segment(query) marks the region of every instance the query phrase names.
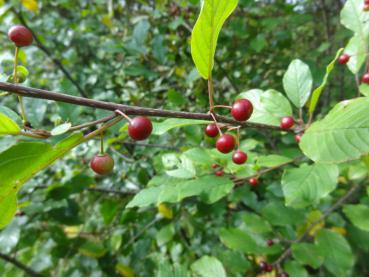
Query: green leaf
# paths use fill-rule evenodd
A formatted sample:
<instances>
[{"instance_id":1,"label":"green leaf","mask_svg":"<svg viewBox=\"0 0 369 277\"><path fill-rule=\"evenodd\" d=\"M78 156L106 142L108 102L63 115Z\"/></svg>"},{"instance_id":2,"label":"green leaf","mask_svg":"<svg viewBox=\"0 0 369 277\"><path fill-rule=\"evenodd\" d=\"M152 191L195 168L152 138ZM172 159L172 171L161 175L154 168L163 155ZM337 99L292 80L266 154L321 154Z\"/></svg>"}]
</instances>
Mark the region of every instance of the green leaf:
<instances>
[{"instance_id":1,"label":"green leaf","mask_svg":"<svg viewBox=\"0 0 369 277\"><path fill-rule=\"evenodd\" d=\"M159 247L160 247L172 240L172 239L175 234L175 229L173 224L169 224L160 229L156 236L157 243Z\"/></svg>"},{"instance_id":2,"label":"green leaf","mask_svg":"<svg viewBox=\"0 0 369 277\"><path fill-rule=\"evenodd\" d=\"M0 136L7 135L15 135L19 134L21 130L20 129L16 122L15 122L10 118L4 114L2 113L0 113Z\"/></svg>"},{"instance_id":3,"label":"green leaf","mask_svg":"<svg viewBox=\"0 0 369 277\"><path fill-rule=\"evenodd\" d=\"M292 277L309 277L309 275L305 268L295 261L287 261L284 266L285 271Z\"/></svg>"},{"instance_id":4,"label":"green leaf","mask_svg":"<svg viewBox=\"0 0 369 277\"><path fill-rule=\"evenodd\" d=\"M213 277L226 277L226 273L224 268L222 264L217 258L209 256L204 256L192 264L191 269L194 272L195 276L206 277L212 276Z\"/></svg>"},{"instance_id":5,"label":"green leaf","mask_svg":"<svg viewBox=\"0 0 369 277\"><path fill-rule=\"evenodd\" d=\"M194 180L186 181L179 181L165 185L149 188L142 190L134 197L132 201L128 203L127 208L138 207L145 207L153 204L157 205L161 203L176 203L181 201L185 198L195 196L201 196L202 200L210 204L215 202L231 192L234 185L232 181L224 177L222 178L214 176L205 176Z\"/></svg>"},{"instance_id":6,"label":"green leaf","mask_svg":"<svg viewBox=\"0 0 369 277\"><path fill-rule=\"evenodd\" d=\"M312 267L316 269L320 267L324 261L324 257L319 253L319 249L314 244L306 243L298 243L292 245L292 254L294 258L302 264L305 265L309 265Z\"/></svg>"},{"instance_id":7,"label":"green leaf","mask_svg":"<svg viewBox=\"0 0 369 277\"><path fill-rule=\"evenodd\" d=\"M344 237L335 232L330 231L328 230L322 229L316 238L316 244L320 254L325 258L323 264L327 269L327 270L335 276L340 277L345 277L350 275L348 273L354 264L354 258L350 246Z\"/></svg>"},{"instance_id":8,"label":"green leaf","mask_svg":"<svg viewBox=\"0 0 369 277\"><path fill-rule=\"evenodd\" d=\"M320 199L325 197L336 188L339 171L337 165L318 164L314 164L308 166L304 165L299 168L289 169L285 170L282 179L282 187L287 206L292 206L298 208L303 208L310 205L318 204Z\"/></svg>"},{"instance_id":9,"label":"green leaf","mask_svg":"<svg viewBox=\"0 0 369 277\"><path fill-rule=\"evenodd\" d=\"M365 84L361 84L359 88L361 94L362 94L367 97L369 97L369 85Z\"/></svg>"},{"instance_id":10,"label":"green leaf","mask_svg":"<svg viewBox=\"0 0 369 277\"><path fill-rule=\"evenodd\" d=\"M369 19L369 15L364 9L364 1L360 0L348 0L344 6L341 12L341 24L355 33L360 34L361 38L365 38L369 31L369 27L367 23L366 23Z\"/></svg>"},{"instance_id":11,"label":"green leaf","mask_svg":"<svg viewBox=\"0 0 369 277\"><path fill-rule=\"evenodd\" d=\"M192 32L191 47L192 58L200 74L204 79L208 79L211 75L214 64L214 58L218 37L222 27L227 18L229 17L237 6L239 0L204 0L202 4L201 12Z\"/></svg>"},{"instance_id":12,"label":"green leaf","mask_svg":"<svg viewBox=\"0 0 369 277\"><path fill-rule=\"evenodd\" d=\"M272 231L272 229L269 223L265 220L256 214L249 213L245 213L242 217L243 221L246 225L247 229L255 233L267 233Z\"/></svg>"},{"instance_id":13,"label":"green leaf","mask_svg":"<svg viewBox=\"0 0 369 277\"><path fill-rule=\"evenodd\" d=\"M2 203L11 197L18 191L20 187L34 175L64 155L73 148L83 141L83 137L81 133L77 133L63 140L54 146L46 143L32 142L22 142L15 145L0 154L0 174L1 178L0 191L0 208L8 207ZM0 212L5 214L9 212L2 210Z\"/></svg>"},{"instance_id":14,"label":"green leaf","mask_svg":"<svg viewBox=\"0 0 369 277\"><path fill-rule=\"evenodd\" d=\"M360 36L356 35L352 37L348 43L345 48L345 53L346 53L351 56L350 60L347 64L347 66L352 73L354 74L358 74L364 63L366 59L366 48L367 44L364 42L367 40L362 40Z\"/></svg>"},{"instance_id":15,"label":"green leaf","mask_svg":"<svg viewBox=\"0 0 369 277\"><path fill-rule=\"evenodd\" d=\"M253 232L246 232L242 230L234 228L229 228L227 229L223 228L220 232L220 239L224 245L233 250L239 251L243 252L247 254L258 254L262 255L267 254L274 254L278 253L281 249L281 247L277 245L270 247L265 243L265 239L262 237L252 233Z\"/></svg>"},{"instance_id":16,"label":"green leaf","mask_svg":"<svg viewBox=\"0 0 369 277\"><path fill-rule=\"evenodd\" d=\"M344 209L343 210L345 214L355 226L362 230L369 232L369 207L365 205L361 204L357 204L359 205L345 205Z\"/></svg>"},{"instance_id":17,"label":"green leaf","mask_svg":"<svg viewBox=\"0 0 369 277\"><path fill-rule=\"evenodd\" d=\"M259 156L257 159L257 165L261 167L273 167L288 163L293 161L293 159L284 156L278 155L269 155L267 156Z\"/></svg>"},{"instance_id":18,"label":"green leaf","mask_svg":"<svg viewBox=\"0 0 369 277\"><path fill-rule=\"evenodd\" d=\"M102 244L103 243L91 241L86 241L78 250L78 252L83 255L88 257L97 258L104 256L107 251Z\"/></svg>"},{"instance_id":19,"label":"green leaf","mask_svg":"<svg viewBox=\"0 0 369 277\"><path fill-rule=\"evenodd\" d=\"M287 95L291 101L296 107L301 108L304 106L308 99L309 99L313 83L312 75L309 66L300 60L298 59L292 61L288 68L288 69L283 78L283 85Z\"/></svg>"},{"instance_id":20,"label":"green leaf","mask_svg":"<svg viewBox=\"0 0 369 277\"><path fill-rule=\"evenodd\" d=\"M318 87L313 91L311 99L309 105L309 113L312 114L313 114L315 110L321 94L326 85L327 85L328 79L337 62L337 60L342 53L343 51L343 49L342 48L338 50L336 55L333 61L331 61L326 68L326 72L322 82L320 86Z\"/></svg>"},{"instance_id":21,"label":"green leaf","mask_svg":"<svg viewBox=\"0 0 369 277\"><path fill-rule=\"evenodd\" d=\"M304 212L301 210L296 210L292 208L286 207L280 203L278 202L273 201L268 204L263 208L261 212L263 216L264 217L273 225L277 226L281 226L296 225L304 222Z\"/></svg>"},{"instance_id":22,"label":"green leaf","mask_svg":"<svg viewBox=\"0 0 369 277\"><path fill-rule=\"evenodd\" d=\"M158 123L153 122L153 130L152 134L157 135L162 135L171 130L175 128L185 127L188 126L199 125L208 124L209 122L210 121L199 120L187 119L183 119L171 118Z\"/></svg>"},{"instance_id":23,"label":"green leaf","mask_svg":"<svg viewBox=\"0 0 369 277\"><path fill-rule=\"evenodd\" d=\"M4 228L11 221L15 214L17 209L17 204L16 193L11 193L2 201L0 201L0 229Z\"/></svg>"},{"instance_id":24,"label":"green leaf","mask_svg":"<svg viewBox=\"0 0 369 277\"><path fill-rule=\"evenodd\" d=\"M359 159L361 156L369 153L369 98L358 98L352 100L344 101L336 105L323 120L314 123L305 133L301 140L300 147L306 156L316 162L327 163L340 163L351 160Z\"/></svg>"},{"instance_id":25,"label":"green leaf","mask_svg":"<svg viewBox=\"0 0 369 277\"><path fill-rule=\"evenodd\" d=\"M292 108L287 98L283 94L279 92L274 90L270 90L264 91L258 89L254 89L241 93L237 98L245 98L251 101L254 107L254 111L250 119L250 122L265 124L268 124L276 126L280 126L280 121L282 117L292 115Z\"/></svg>"},{"instance_id":26,"label":"green leaf","mask_svg":"<svg viewBox=\"0 0 369 277\"><path fill-rule=\"evenodd\" d=\"M70 123L64 123L62 124L57 126L51 130L51 134L52 136L56 136L66 133L72 126L72 124Z\"/></svg>"}]
</instances>

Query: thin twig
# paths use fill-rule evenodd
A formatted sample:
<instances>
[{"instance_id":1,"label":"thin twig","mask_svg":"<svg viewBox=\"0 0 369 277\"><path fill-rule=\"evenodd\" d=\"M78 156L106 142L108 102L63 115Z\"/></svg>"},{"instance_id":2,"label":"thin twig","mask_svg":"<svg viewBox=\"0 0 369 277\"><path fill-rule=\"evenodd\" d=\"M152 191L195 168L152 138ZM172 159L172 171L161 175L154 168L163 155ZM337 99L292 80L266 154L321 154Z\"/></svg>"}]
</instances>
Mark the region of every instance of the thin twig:
<instances>
[{"instance_id":1,"label":"thin twig","mask_svg":"<svg viewBox=\"0 0 369 277\"><path fill-rule=\"evenodd\" d=\"M0 90L6 91L27 97L50 100L54 101L61 102L98 109L113 111L119 110L128 115L141 115L161 117L172 118L181 118L199 120L204 120L213 121L212 114L184 112L139 107L135 106L131 106L110 102L101 101L54 92L40 89L30 88L19 85L15 85L10 83L0 82ZM216 119L221 123L228 123L234 125L240 125L245 128L264 129L293 132L293 130L283 130L277 126L247 122L240 122L227 117L216 115Z\"/></svg>"},{"instance_id":2,"label":"thin twig","mask_svg":"<svg viewBox=\"0 0 369 277\"><path fill-rule=\"evenodd\" d=\"M23 271L27 274L32 277L41 277L44 276L40 274L35 271L29 267L22 263L18 260L5 254L1 253L0 254L0 259L1 259L7 262L11 263L15 266Z\"/></svg>"},{"instance_id":3,"label":"thin twig","mask_svg":"<svg viewBox=\"0 0 369 277\"><path fill-rule=\"evenodd\" d=\"M309 235L312 230L319 224L323 221L331 214L336 210L339 208L348 201L351 196L359 190L362 186L359 184L354 186L342 197L331 207L326 211L323 214L320 218L310 225L301 237L295 241L294 242L294 243L298 243L304 241ZM293 242L282 254L273 264L276 265L280 265L283 260L285 259L291 254Z\"/></svg>"}]
</instances>

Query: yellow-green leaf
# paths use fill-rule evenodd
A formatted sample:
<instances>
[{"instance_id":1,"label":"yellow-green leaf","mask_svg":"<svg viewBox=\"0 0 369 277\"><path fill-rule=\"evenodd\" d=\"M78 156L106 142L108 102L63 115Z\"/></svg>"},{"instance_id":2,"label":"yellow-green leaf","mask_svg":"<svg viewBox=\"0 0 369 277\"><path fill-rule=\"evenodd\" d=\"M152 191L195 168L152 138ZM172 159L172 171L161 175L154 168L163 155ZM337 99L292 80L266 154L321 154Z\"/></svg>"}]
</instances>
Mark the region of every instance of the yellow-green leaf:
<instances>
[{"instance_id":1,"label":"yellow-green leaf","mask_svg":"<svg viewBox=\"0 0 369 277\"><path fill-rule=\"evenodd\" d=\"M21 130L20 129L16 122L15 122L4 114L2 113L0 113L0 136L7 135L15 135L19 134Z\"/></svg>"},{"instance_id":2,"label":"yellow-green leaf","mask_svg":"<svg viewBox=\"0 0 369 277\"><path fill-rule=\"evenodd\" d=\"M38 12L39 8L38 3L36 0L22 0L22 5L27 9L30 11L34 12Z\"/></svg>"},{"instance_id":3,"label":"yellow-green leaf","mask_svg":"<svg viewBox=\"0 0 369 277\"><path fill-rule=\"evenodd\" d=\"M199 72L204 79L208 79L213 68L215 51L218 38L221 28L226 20L232 13L238 4L238 0L204 0L202 6L200 14L192 33L191 46L191 51L194 62Z\"/></svg>"}]
</instances>

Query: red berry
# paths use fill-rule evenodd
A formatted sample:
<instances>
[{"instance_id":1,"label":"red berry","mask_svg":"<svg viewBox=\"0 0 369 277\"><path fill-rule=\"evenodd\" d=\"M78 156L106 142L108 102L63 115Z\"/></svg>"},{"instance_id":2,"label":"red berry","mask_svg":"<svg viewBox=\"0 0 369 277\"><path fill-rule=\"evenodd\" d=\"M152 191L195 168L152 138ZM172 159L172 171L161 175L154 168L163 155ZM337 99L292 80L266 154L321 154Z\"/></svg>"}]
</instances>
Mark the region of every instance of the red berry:
<instances>
[{"instance_id":1,"label":"red berry","mask_svg":"<svg viewBox=\"0 0 369 277\"><path fill-rule=\"evenodd\" d=\"M218 164L213 164L212 167L214 169L216 169L220 167Z\"/></svg>"},{"instance_id":2,"label":"red berry","mask_svg":"<svg viewBox=\"0 0 369 277\"><path fill-rule=\"evenodd\" d=\"M10 28L10 29L8 32L8 36L11 41L14 42L17 47L20 47L27 46L31 45L33 41L33 37L31 31L25 27L20 25L18 25Z\"/></svg>"},{"instance_id":3,"label":"red berry","mask_svg":"<svg viewBox=\"0 0 369 277\"><path fill-rule=\"evenodd\" d=\"M135 140L143 140L147 139L150 135L152 131L153 127L151 121L151 120L146 117L142 116L138 116L131 120L128 127L128 132L130 137Z\"/></svg>"},{"instance_id":4,"label":"red berry","mask_svg":"<svg viewBox=\"0 0 369 277\"><path fill-rule=\"evenodd\" d=\"M364 4L369 4L369 0L364 0Z\"/></svg>"},{"instance_id":5,"label":"red berry","mask_svg":"<svg viewBox=\"0 0 369 277\"><path fill-rule=\"evenodd\" d=\"M279 275L279 277L289 277L289 274L286 272L281 272Z\"/></svg>"},{"instance_id":6,"label":"red berry","mask_svg":"<svg viewBox=\"0 0 369 277\"><path fill-rule=\"evenodd\" d=\"M256 187L258 184L258 179L253 177L254 178L250 178L249 180L249 184L254 187Z\"/></svg>"},{"instance_id":7,"label":"red berry","mask_svg":"<svg viewBox=\"0 0 369 277\"><path fill-rule=\"evenodd\" d=\"M215 137L219 134L219 130L216 124L214 123L207 125L206 129L205 127L205 132L207 136L211 137Z\"/></svg>"},{"instance_id":8,"label":"red berry","mask_svg":"<svg viewBox=\"0 0 369 277\"><path fill-rule=\"evenodd\" d=\"M231 113L234 119L238 121L244 121L248 120L251 116L253 112L253 106L251 102L249 100L245 99L240 99L235 102L232 107Z\"/></svg>"},{"instance_id":9,"label":"red berry","mask_svg":"<svg viewBox=\"0 0 369 277\"><path fill-rule=\"evenodd\" d=\"M268 263L265 269L266 272L272 272L273 270L273 265L269 264Z\"/></svg>"},{"instance_id":10,"label":"red berry","mask_svg":"<svg viewBox=\"0 0 369 277\"><path fill-rule=\"evenodd\" d=\"M302 136L303 135L297 134L295 137L295 141L298 143L300 143Z\"/></svg>"},{"instance_id":11,"label":"red berry","mask_svg":"<svg viewBox=\"0 0 369 277\"><path fill-rule=\"evenodd\" d=\"M236 143L235 138L231 135L227 134L223 134L217 141L216 143L216 147L218 150L219 151L226 154L231 152L234 148Z\"/></svg>"},{"instance_id":12,"label":"red berry","mask_svg":"<svg viewBox=\"0 0 369 277\"><path fill-rule=\"evenodd\" d=\"M103 175L105 175L111 173L114 167L114 161L110 155L109 154L106 154L102 155L98 155L94 156L90 163L90 166L92 170L98 174Z\"/></svg>"},{"instance_id":13,"label":"red berry","mask_svg":"<svg viewBox=\"0 0 369 277\"><path fill-rule=\"evenodd\" d=\"M295 122L293 117L289 116L285 117L283 117L281 121L280 126L281 128L286 130L291 128L293 127Z\"/></svg>"},{"instance_id":14,"label":"red berry","mask_svg":"<svg viewBox=\"0 0 369 277\"><path fill-rule=\"evenodd\" d=\"M344 54L340 56L338 60L338 63L343 65L348 63L351 57L349 56L351 55L345 54Z\"/></svg>"},{"instance_id":15,"label":"red berry","mask_svg":"<svg viewBox=\"0 0 369 277\"><path fill-rule=\"evenodd\" d=\"M215 172L215 175L219 177L224 176L224 174L225 174L223 170Z\"/></svg>"},{"instance_id":16,"label":"red berry","mask_svg":"<svg viewBox=\"0 0 369 277\"><path fill-rule=\"evenodd\" d=\"M240 150L237 150L233 155L232 159L234 163L239 165L243 164L247 161L248 157L246 153Z\"/></svg>"},{"instance_id":17,"label":"red berry","mask_svg":"<svg viewBox=\"0 0 369 277\"><path fill-rule=\"evenodd\" d=\"M366 84L369 84L369 73L365 73L367 74L364 74L362 78L362 82Z\"/></svg>"},{"instance_id":18,"label":"red berry","mask_svg":"<svg viewBox=\"0 0 369 277\"><path fill-rule=\"evenodd\" d=\"M272 239L268 239L270 240L267 240L267 245L269 246L273 246L274 242Z\"/></svg>"},{"instance_id":19,"label":"red berry","mask_svg":"<svg viewBox=\"0 0 369 277\"><path fill-rule=\"evenodd\" d=\"M259 263L259 267L261 271L265 271L267 267L268 264L265 262L263 261Z\"/></svg>"}]
</instances>

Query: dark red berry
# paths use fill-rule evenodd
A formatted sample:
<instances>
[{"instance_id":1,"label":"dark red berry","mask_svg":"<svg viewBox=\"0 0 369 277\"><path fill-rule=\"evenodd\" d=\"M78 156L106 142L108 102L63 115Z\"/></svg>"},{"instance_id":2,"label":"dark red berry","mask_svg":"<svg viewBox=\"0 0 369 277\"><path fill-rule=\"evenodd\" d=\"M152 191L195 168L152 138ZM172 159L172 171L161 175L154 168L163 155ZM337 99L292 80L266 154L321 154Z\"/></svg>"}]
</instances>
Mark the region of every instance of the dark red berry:
<instances>
[{"instance_id":1,"label":"dark red berry","mask_svg":"<svg viewBox=\"0 0 369 277\"><path fill-rule=\"evenodd\" d=\"M111 173L114 167L114 161L110 155L109 154L106 154L102 155L98 155L94 156L90 163L90 166L92 170L98 174L103 175L105 175Z\"/></svg>"},{"instance_id":2,"label":"dark red berry","mask_svg":"<svg viewBox=\"0 0 369 277\"><path fill-rule=\"evenodd\" d=\"M289 277L289 274L286 272L281 272L279 275L279 277Z\"/></svg>"},{"instance_id":3,"label":"dark red berry","mask_svg":"<svg viewBox=\"0 0 369 277\"><path fill-rule=\"evenodd\" d=\"M369 0L364 0L364 4L369 4Z\"/></svg>"},{"instance_id":4,"label":"dark red berry","mask_svg":"<svg viewBox=\"0 0 369 277\"><path fill-rule=\"evenodd\" d=\"M302 136L303 135L297 134L295 137L295 141L298 143L300 143Z\"/></svg>"},{"instance_id":5,"label":"dark red berry","mask_svg":"<svg viewBox=\"0 0 369 277\"><path fill-rule=\"evenodd\" d=\"M248 120L251 116L253 112L253 106L251 102L249 100L245 99L240 99L235 102L232 107L231 113L234 119L238 121L244 121Z\"/></svg>"},{"instance_id":6,"label":"dark red berry","mask_svg":"<svg viewBox=\"0 0 369 277\"><path fill-rule=\"evenodd\" d=\"M212 167L214 169L216 169L220 167L218 164L213 164Z\"/></svg>"},{"instance_id":7,"label":"dark red berry","mask_svg":"<svg viewBox=\"0 0 369 277\"><path fill-rule=\"evenodd\" d=\"M259 263L259 267L261 271L265 271L267 267L268 264L265 262L263 261Z\"/></svg>"},{"instance_id":8,"label":"dark red berry","mask_svg":"<svg viewBox=\"0 0 369 277\"><path fill-rule=\"evenodd\" d=\"M17 47L20 47L27 46L31 45L33 41L33 37L31 31L25 27L20 25L18 25L10 28L10 29L8 32L8 36L11 41L14 42Z\"/></svg>"},{"instance_id":9,"label":"dark red berry","mask_svg":"<svg viewBox=\"0 0 369 277\"><path fill-rule=\"evenodd\" d=\"M224 174L225 174L223 170L222 170L215 172L215 175L219 177L224 176Z\"/></svg>"},{"instance_id":10,"label":"dark red berry","mask_svg":"<svg viewBox=\"0 0 369 277\"><path fill-rule=\"evenodd\" d=\"M254 187L256 187L258 184L258 179L256 178L250 178L249 180L249 184Z\"/></svg>"},{"instance_id":11,"label":"dark red berry","mask_svg":"<svg viewBox=\"0 0 369 277\"><path fill-rule=\"evenodd\" d=\"M211 137L215 137L219 134L219 130L216 124L214 123L212 123L206 126L208 127L205 128L205 132L207 136Z\"/></svg>"},{"instance_id":12,"label":"dark red berry","mask_svg":"<svg viewBox=\"0 0 369 277\"><path fill-rule=\"evenodd\" d=\"M281 120L280 126L281 128L286 130L291 128L293 127L295 122L293 117L289 116L285 117L284 116Z\"/></svg>"},{"instance_id":13,"label":"dark red berry","mask_svg":"<svg viewBox=\"0 0 369 277\"><path fill-rule=\"evenodd\" d=\"M245 163L247 161L248 157L246 153L240 150L237 150L233 155L232 159L235 164L241 165Z\"/></svg>"},{"instance_id":14,"label":"dark red berry","mask_svg":"<svg viewBox=\"0 0 369 277\"><path fill-rule=\"evenodd\" d=\"M272 239L268 239L270 240L267 240L267 245L269 246L273 246L274 242Z\"/></svg>"},{"instance_id":15,"label":"dark red berry","mask_svg":"<svg viewBox=\"0 0 369 277\"><path fill-rule=\"evenodd\" d=\"M218 150L219 151L226 154L231 152L234 148L236 143L235 138L231 135L227 134L223 134L217 141L216 143L216 147Z\"/></svg>"},{"instance_id":16,"label":"dark red berry","mask_svg":"<svg viewBox=\"0 0 369 277\"><path fill-rule=\"evenodd\" d=\"M362 82L366 84L369 84L369 73L365 73L367 74L364 74L362 78Z\"/></svg>"},{"instance_id":17,"label":"dark red berry","mask_svg":"<svg viewBox=\"0 0 369 277\"><path fill-rule=\"evenodd\" d=\"M269 264L268 263L265 269L266 272L272 272L273 270L273 265Z\"/></svg>"},{"instance_id":18,"label":"dark red berry","mask_svg":"<svg viewBox=\"0 0 369 277\"><path fill-rule=\"evenodd\" d=\"M345 54L344 54L340 56L338 60L338 63L343 65L348 63L351 57L349 56L351 55Z\"/></svg>"},{"instance_id":19,"label":"dark red berry","mask_svg":"<svg viewBox=\"0 0 369 277\"><path fill-rule=\"evenodd\" d=\"M128 128L128 132L130 137L135 140L143 140L147 139L150 135L152 131L153 127L151 121L151 120L146 117L142 116L138 116L134 118L133 118L129 124Z\"/></svg>"}]
</instances>

